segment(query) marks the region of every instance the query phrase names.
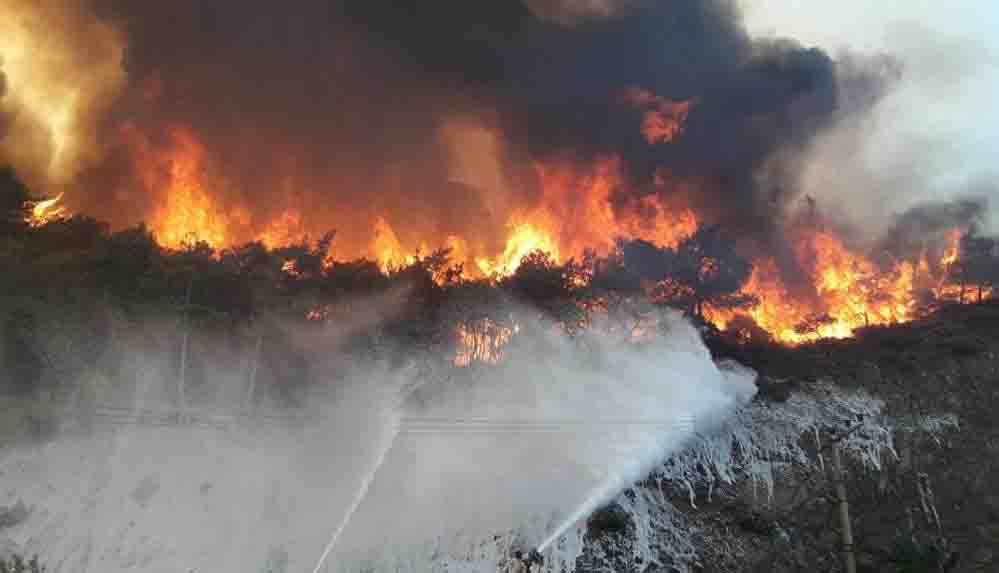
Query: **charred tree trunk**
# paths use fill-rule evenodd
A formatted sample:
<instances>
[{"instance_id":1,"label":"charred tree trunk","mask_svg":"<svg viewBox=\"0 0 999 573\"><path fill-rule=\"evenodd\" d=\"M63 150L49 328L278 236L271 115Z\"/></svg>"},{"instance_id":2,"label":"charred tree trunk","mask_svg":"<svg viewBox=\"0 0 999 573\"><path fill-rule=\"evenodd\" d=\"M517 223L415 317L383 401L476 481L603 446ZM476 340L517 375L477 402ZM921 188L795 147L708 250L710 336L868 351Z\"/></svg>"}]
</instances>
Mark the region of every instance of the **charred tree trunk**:
<instances>
[{"instance_id":1,"label":"charred tree trunk","mask_svg":"<svg viewBox=\"0 0 999 573\"><path fill-rule=\"evenodd\" d=\"M842 466L840 454L838 445L832 445L833 477L838 509L838 517L840 524L841 549L845 573L856 573L856 562L853 544L852 529L849 514L849 509L844 480L845 472Z\"/></svg>"}]
</instances>

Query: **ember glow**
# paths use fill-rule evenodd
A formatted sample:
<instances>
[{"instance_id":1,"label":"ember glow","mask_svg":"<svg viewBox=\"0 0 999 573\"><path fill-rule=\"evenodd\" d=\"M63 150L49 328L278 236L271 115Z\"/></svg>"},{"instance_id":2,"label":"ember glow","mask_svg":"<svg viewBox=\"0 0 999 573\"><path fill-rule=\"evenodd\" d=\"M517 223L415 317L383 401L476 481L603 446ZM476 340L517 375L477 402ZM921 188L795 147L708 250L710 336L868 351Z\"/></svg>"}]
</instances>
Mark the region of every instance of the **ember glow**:
<instances>
[{"instance_id":1,"label":"ember glow","mask_svg":"<svg viewBox=\"0 0 999 573\"><path fill-rule=\"evenodd\" d=\"M470 323L463 323L456 329L457 351L453 361L456 366L466 367L475 363L496 364L501 360L504 348L519 330L517 326L510 327L501 325L489 319L484 319Z\"/></svg>"},{"instance_id":2,"label":"ember glow","mask_svg":"<svg viewBox=\"0 0 999 573\"><path fill-rule=\"evenodd\" d=\"M300 277L302 273L298 269L294 260L293 259L289 259L284 261L281 268L282 272L289 276L294 277Z\"/></svg>"},{"instance_id":3,"label":"ember glow","mask_svg":"<svg viewBox=\"0 0 999 573\"><path fill-rule=\"evenodd\" d=\"M653 144L668 143L681 134L693 101L671 101L644 90L634 88L626 91L623 97L624 101L645 110L641 128L642 133L648 143Z\"/></svg>"}]
</instances>

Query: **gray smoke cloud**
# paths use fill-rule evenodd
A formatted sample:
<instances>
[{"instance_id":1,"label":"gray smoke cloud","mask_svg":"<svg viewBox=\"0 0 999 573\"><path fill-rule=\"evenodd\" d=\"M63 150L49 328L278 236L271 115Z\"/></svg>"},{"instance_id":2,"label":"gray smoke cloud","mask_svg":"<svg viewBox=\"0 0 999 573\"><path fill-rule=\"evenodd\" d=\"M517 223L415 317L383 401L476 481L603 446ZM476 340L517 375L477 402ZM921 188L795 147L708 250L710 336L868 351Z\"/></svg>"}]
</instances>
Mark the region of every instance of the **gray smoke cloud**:
<instances>
[{"instance_id":1,"label":"gray smoke cloud","mask_svg":"<svg viewBox=\"0 0 999 573\"><path fill-rule=\"evenodd\" d=\"M927 248L944 245L948 234L955 229L980 229L985 220L989 205L988 196L995 193L994 183L988 182L976 192L971 190L966 198L947 201L936 201L917 204L897 216L892 226L886 230L881 241L882 252L887 252L898 258L909 258L916 257Z\"/></svg>"},{"instance_id":2,"label":"gray smoke cloud","mask_svg":"<svg viewBox=\"0 0 999 573\"><path fill-rule=\"evenodd\" d=\"M895 225L896 216L925 203L975 202L980 198L990 198L987 209L975 218L985 228L995 228L996 170L978 159L988 136L975 128L976 117L988 109L982 83L995 65L995 54L977 38L959 36L927 28L924 24L900 22L887 26L884 43L894 56L890 75L896 77L878 99L858 112L841 117L833 128L822 132L796 156L796 187L817 199L825 212L853 230L852 235L868 242L880 242Z\"/></svg>"}]
</instances>

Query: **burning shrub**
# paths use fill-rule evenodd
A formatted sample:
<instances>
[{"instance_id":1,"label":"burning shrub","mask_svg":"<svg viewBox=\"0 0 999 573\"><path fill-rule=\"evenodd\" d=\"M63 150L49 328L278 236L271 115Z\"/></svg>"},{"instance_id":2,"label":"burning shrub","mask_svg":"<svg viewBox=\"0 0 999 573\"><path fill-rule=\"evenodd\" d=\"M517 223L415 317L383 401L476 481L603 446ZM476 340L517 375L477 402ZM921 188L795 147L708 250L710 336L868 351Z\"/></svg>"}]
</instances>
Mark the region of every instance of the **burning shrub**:
<instances>
[{"instance_id":1,"label":"burning shrub","mask_svg":"<svg viewBox=\"0 0 999 573\"><path fill-rule=\"evenodd\" d=\"M661 304L681 309L690 316L703 320L708 310L729 311L748 306L755 301L755 297L739 292L753 271L751 263L736 253L732 242L725 237L718 226L701 227L691 236L685 239L674 249L658 247L646 241L638 240L619 243L625 269L641 280L653 285L649 290L651 298Z\"/></svg>"}]
</instances>

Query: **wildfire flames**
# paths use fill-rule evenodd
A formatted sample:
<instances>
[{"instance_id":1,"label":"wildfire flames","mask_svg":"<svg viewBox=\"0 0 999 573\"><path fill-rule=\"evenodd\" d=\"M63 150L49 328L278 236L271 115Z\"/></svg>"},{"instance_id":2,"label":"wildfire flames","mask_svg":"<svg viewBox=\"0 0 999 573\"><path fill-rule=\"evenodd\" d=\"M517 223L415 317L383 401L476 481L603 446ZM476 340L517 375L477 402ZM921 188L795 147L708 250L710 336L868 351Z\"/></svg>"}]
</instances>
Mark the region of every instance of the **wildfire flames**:
<instances>
[{"instance_id":1,"label":"wildfire flames","mask_svg":"<svg viewBox=\"0 0 999 573\"><path fill-rule=\"evenodd\" d=\"M617 238L640 239L671 249L696 232L702 222L683 200L697 191L698 181L680 179L667 172L657 172L653 192L635 199L633 194L615 196L615 190L627 185L619 158L608 155L585 166L570 160L539 161L532 166L541 190L539 201L511 215L502 251L484 255L468 249L475 237L423 235L415 243L405 244L384 215L375 217L368 251L341 255L373 258L385 272L411 265L437 248L449 248L451 262L463 264L465 275L474 278L497 278L513 274L525 256L540 250L559 263L590 251L603 256L613 251ZM705 319L722 329L740 329L750 322L785 344L798 344L822 338L849 338L857 328L910 321L918 315L922 294L929 293L938 300L963 298L962 287L947 281L948 269L959 260L960 229L951 233L943 253L923 252L917 260L897 261L887 267L850 248L830 230L803 230L794 254L800 267L808 270L812 288L791 290L782 280L777 260L765 255L753 260L753 272L740 292L756 301L749 307L736 310L704 307ZM236 200L224 202L224 182L212 174L212 158L193 130L181 127L168 130L167 144L156 145L136 128L126 124L121 134L131 150L145 192L157 199L148 224L163 247L178 248L199 240L219 249L250 238L273 248L300 243L305 237L302 211L288 207L254 233L247 208ZM682 135L684 121L694 103L669 101L639 89L625 93L624 101L645 113L641 132L650 143L665 144ZM461 325L456 333L459 344L455 365L497 361L516 330L489 322ZM67 214L57 197L34 204L30 223L37 227ZM290 277L300 276L292 261L286 261L283 270ZM316 310L308 318L318 321L323 315Z\"/></svg>"},{"instance_id":2,"label":"wildfire flames","mask_svg":"<svg viewBox=\"0 0 999 573\"><path fill-rule=\"evenodd\" d=\"M646 140L650 144L668 143L681 134L683 127L692 105L691 101L674 102L640 89L631 89L626 91L622 99L627 103L645 110L641 127L641 131Z\"/></svg>"},{"instance_id":3,"label":"wildfire flames","mask_svg":"<svg viewBox=\"0 0 999 573\"><path fill-rule=\"evenodd\" d=\"M302 231L303 224L301 213L289 209L285 209L277 218L273 220L263 232L259 235L258 240L271 249L296 243L300 243L306 239L307 234Z\"/></svg>"},{"instance_id":4,"label":"wildfire flames","mask_svg":"<svg viewBox=\"0 0 999 573\"><path fill-rule=\"evenodd\" d=\"M961 288L947 281L947 269L958 259L960 230L949 233L949 243L939 260L932 260L929 252L924 251L917 260L896 262L889 270L882 270L869 259L846 248L842 241L828 232L814 232L799 244L797 255L801 261L814 260L812 275L817 299L810 301L796 299L781 282L775 261L771 258L755 262L753 273L741 292L757 297L758 302L748 309L737 311L706 309L706 318L722 329L728 328L739 314L748 315L760 327L780 342L798 344L823 338L849 338L857 328L906 322L918 316L920 292L930 292L935 299L954 299Z\"/></svg>"},{"instance_id":5,"label":"wildfire flames","mask_svg":"<svg viewBox=\"0 0 999 573\"><path fill-rule=\"evenodd\" d=\"M548 234L529 223L523 223L513 227L503 253L493 260L481 258L476 261L478 267L484 275L489 276L498 275L503 276L513 274L523 258L532 252L540 250L547 253L557 260L559 259L559 247Z\"/></svg>"}]
</instances>

